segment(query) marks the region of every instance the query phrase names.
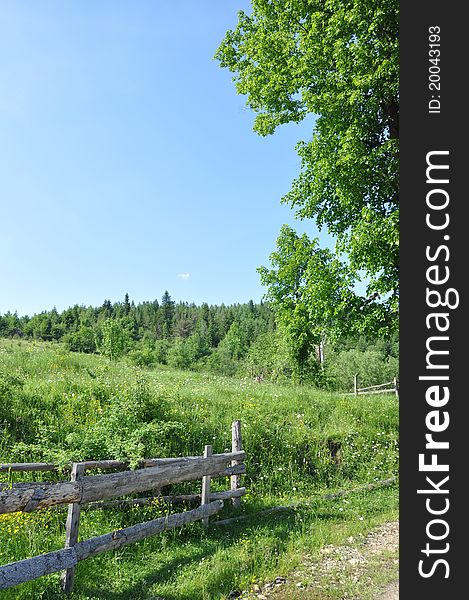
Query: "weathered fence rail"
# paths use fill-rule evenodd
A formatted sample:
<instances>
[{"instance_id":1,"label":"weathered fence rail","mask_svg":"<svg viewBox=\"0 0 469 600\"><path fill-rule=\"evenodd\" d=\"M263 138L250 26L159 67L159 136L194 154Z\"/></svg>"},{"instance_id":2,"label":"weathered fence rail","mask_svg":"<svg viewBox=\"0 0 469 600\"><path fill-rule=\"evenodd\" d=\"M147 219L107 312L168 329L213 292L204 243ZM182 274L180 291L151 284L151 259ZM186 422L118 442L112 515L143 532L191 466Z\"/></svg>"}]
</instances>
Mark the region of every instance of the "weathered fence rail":
<instances>
[{"instance_id":1,"label":"weathered fence rail","mask_svg":"<svg viewBox=\"0 0 469 600\"><path fill-rule=\"evenodd\" d=\"M29 512L59 504L84 503L116 497L149 490L187 481L198 479L204 476L232 476L234 467L226 467L227 462L235 459L242 460L245 456L244 452L236 452L196 458L186 461L177 462L130 471L90 476L84 476L74 481L43 484L39 483L12 485L0 492L0 514L22 511Z\"/></svg>"},{"instance_id":2,"label":"weathered fence rail","mask_svg":"<svg viewBox=\"0 0 469 600\"><path fill-rule=\"evenodd\" d=\"M82 505L82 507L91 510L106 508L123 508L121 509L150 505L156 503L162 503L175 504L200 502L202 494L182 494L180 495L161 495L138 498L119 500L112 500L104 502L94 502ZM246 487L241 487L235 490L230 490L218 492L211 492L209 495L209 501L220 499L221 500L232 500L236 498L240 498L246 494Z\"/></svg>"},{"instance_id":3,"label":"weathered fence rail","mask_svg":"<svg viewBox=\"0 0 469 600\"><path fill-rule=\"evenodd\" d=\"M13 563L0 568L0 589L5 589L57 571L73 569L80 561L107 551L119 548L125 545L139 541L156 534L213 515L223 507L223 500L216 500L208 504L187 512L171 515L129 527L110 533L88 539L75 545Z\"/></svg>"},{"instance_id":4,"label":"weathered fence rail","mask_svg":"<svg viewBox=\"0 0 469 600\"><path fill-rule=\"evenodd\" d=\"M222 509L225 500L230 500L238 507L241 496L245 494L245 488L240 487L239 475L245 472L243 461L246 455L242 449L240 421L234 421L232 425L232 451L221 454L212 454L212 446L205 446L204 456L149 459L142 461L139 469L98 475L84 476L85 471L93 468L106 469L125 469L129 464L119 461L88 461L71 464L71 481L21 483L0 485L0 514L22 511L27 512L68 504L65 547L60 550L0 566L0 590L55 572L63 570L62 585L66 594L72 591L75 567L80 560L138 541L166 530L199 520L207 527L209 518ZM79 542L78 532L81 507L119 508L131 505L143 505L156 499L168 502L189 502L200 501L201 505L195 509L161 518ZM200 479L202 483L201 493L175 496L155 496L147 498L108 500L130 494L154 490L173 484ZM58 466L50 463L0 464L0 472L58 471ZM210 492L211 477L230 476L232 489L220 492Z\"/></svg>"},{"instance_id":5,"label":"weathered fence rail","mask_svg":"<svg viewBox=\"0 0 469 600\"><path fill-rule=\"evenodd\" d=\"M52 463L0 463L0 472L25 472L70 471L72 468L72 464L62 466ZM84 461L80 462L84 470L97 469L107 470L108 469L124 470L129 468L129 462L114 460L95 460L93 461ZM189 457L154 458L144 459L137 464L138 468L143 468L190 461L201 457L195 456L188 456Z\"/></svg>"}]
</instances>

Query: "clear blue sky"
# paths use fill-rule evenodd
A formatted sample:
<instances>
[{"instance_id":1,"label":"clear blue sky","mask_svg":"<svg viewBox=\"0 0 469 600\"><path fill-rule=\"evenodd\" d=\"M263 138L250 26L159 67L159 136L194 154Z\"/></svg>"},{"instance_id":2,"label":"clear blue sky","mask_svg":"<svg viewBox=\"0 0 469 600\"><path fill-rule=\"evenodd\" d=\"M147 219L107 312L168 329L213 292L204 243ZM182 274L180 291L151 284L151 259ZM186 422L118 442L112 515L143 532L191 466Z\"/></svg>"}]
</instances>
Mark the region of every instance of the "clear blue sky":
<instances>
[{"instance_id":1,"label":"clear blue sky","mask_svg":"<svg viewBox=\"0 0 469 600\"><path fill-rule=\"evenodd\" d=\"M319 235L313 223L295 222L291 209L279 203L300 169L294 144L311 136L313 121L280 129L273 137L261 138L251 131L254 115L245 105L245 98L237 95L229 73L212 58L227 29L236 26L238 9L250 10L247 0L202 1L184 0L44 0L2 0L0 12L0 313L17 310L21 316L57 307L60 311L74 304L99 305L106 299L119 302L127 291L135 302L160 298L166 289L176 301L214 304L259 301L264 293L256 268L267 264L282 223L289 223L312 236Z\"/></svg>"}]
</instances>

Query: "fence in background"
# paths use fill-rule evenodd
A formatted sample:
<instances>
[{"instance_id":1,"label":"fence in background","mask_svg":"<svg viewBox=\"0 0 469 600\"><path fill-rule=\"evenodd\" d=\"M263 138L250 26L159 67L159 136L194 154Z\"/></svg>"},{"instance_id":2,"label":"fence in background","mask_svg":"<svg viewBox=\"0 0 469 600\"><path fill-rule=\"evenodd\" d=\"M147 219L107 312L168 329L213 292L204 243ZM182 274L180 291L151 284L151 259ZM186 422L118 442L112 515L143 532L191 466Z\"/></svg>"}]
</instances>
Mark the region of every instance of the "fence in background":
<instances>
[{"instance_id":1,"label":"fence in background","mask_svg":"<svg viewBox=\"0 0 469 600\"><path fill-rule=\"evenodd\" d=\"M128 463L113 460L87 461L70 465L71 481L26 483L21 483L0 487L0 514L22 511L27 512L68 504L65 548L8 564L0 567L0 591L57 571L63 571L62 586L66 594L72 591L76 565L82 560L144 539L166 530L199 520L207 527L210 517L221 510L225 500L231 500L233 506L238 507L246 489L240 486L240 475L245 472L244 458L245 454L242 450L241 425L239 420L232 422L232 452L213 455L211 445L206 445L203 456L149 459L143 460L139 469L89 476L85 476L86 471L92 469L128 469ZM100 508L147 504L155 499L168 502L200 502L200 506L188 511L167 516L78 542L80 512L83 507ZM160 492L162 487L177 483L201 479L201 493L175 496L162 496ZM0 472L58 471L58 466L50 463L13 463L0 465ZM231 481L230 490L212 493L210 489L211 478L229 476ZM141 498L114 500L109 499L150 490L158 490L159 494L150 498Z\"/></svg>"},{"instance_id":2,"label":"fence in background","mask_svg":"<svg viewBox=\"0 0 469 600\"><path fill-rule=\"evenodd\" d=\"M356 396L360 395L373 394L394 393L398 399L399 396L399 383L396 377L391 382L387 382L382 384L361 388L358 387L358 376L359 375L355 374L354 379L354 390L353 394Z\"/></svg>"}]
</instances>

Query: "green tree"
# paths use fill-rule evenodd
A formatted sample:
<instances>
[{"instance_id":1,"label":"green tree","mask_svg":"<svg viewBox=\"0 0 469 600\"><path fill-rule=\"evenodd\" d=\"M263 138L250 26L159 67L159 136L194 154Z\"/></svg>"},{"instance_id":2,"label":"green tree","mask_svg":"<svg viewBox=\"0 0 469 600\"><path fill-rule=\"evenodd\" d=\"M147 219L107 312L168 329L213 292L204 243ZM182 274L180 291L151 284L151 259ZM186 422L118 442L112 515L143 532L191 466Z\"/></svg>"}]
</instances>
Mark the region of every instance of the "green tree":
<instances>
[{"instance_id":1,"label":"green tree","mask_svg":"<svg viewBox=\"0 0 469 600\"><path fill-rule=\"evenodd\" d=\"M3 317L0 317L0 335L13 337L14 336L23 336L23 331L20 320L16 311L12 314L9 310ZM27 323L25 328L27 332Z\"/></svg>"},{"instance_id":2,"label":"green tree","mask_svg":"<svg viewBox=\"0 0 469 600\"><path fill-rule=\"evenodd\" d=\"M155 358L155 361L161 364L167 364L168 354L170 350L171 346L171 342L168 340L162 339L164 340L156 340L154 343L153 354Z\"/></svg>"},{"instance_id":3,"label":"green tree","mask_svg":"<svg viewBox=\"0 0 469 600\"><path fill-rule=\"evenodd\" d=\"M240 360L245 354L247 350L247 345L243 335L242 329L237 321L234 321L221 343L219 347L225 349L234 360Z\"/></svg>"},{"instance_id":4,"label":"green tree","mask_svg":"<svg viewBox=\"0 0 469 600\"><path fill-rule=\"evenodd\" d=\"M110 301L106 299L103 304L99 311L103 316L104 314L104 318L109 318L113 316L113 309L112 305Z\"/></svg>"},{"instance_id":5,"label":"green tree","mask_svg":"<svg viewBox=\"0 0 469 600\"><path fill-rule=\"evenodd\" d=\"M252 0L252 15L240 11L237 29L228 31L215 56L222 66L233 72L238 93L246 95L248 106L258 113L253 127L261 136L273 133L279 125L290 122L298 123L310 114L316 116L312 139L297 146L301 161L301 172L283 201L291 205L299 218L314 218L319 227L324 227L338 239L338 250L347 256L347 268L353 276L363 272L369 281L368 296L375 292L385 296L390 309L397 311L398 295L398 207L399 66L398 59L399 6L398 0Z\"/></svg>"},{"instance_id":6,"label":"green tree","mask_svg":"<svg viewBox=\"0 0 469 600\"><path fill-rule=\"evenodd\" d=\"M189 348L186 341L181 339L176 339L170 348L167 355L167 364L173 367L182 369L186 369L190 367L192 358Z\"/></svg>"},{"instance_id":7,"label":"green tree","mask_svg":"<svg viewBox=\"0 0 469 600\"><path fill-rule=\"evenodd\" d=\"M80 313L78 305L73 306L75 307L71 307L62 312L60 316L61 317L61 321L64 326L66 331L69 333L77 330L79 326L80 322Z\"/></svg>"},{"instance_id":8,"label":"green tree","mask_svg":"<svg viewBox=\"0 0 469 600\"><path fill-rule=\"evenodd\" d=\"M280 380L285 379L291 376L292 366L291 360L284 342L284 337L277 332L270 331L259 335L255 340L250 347L247 355L238 371L241 374L247 375L253 378L260 375L273 380Z\"/></svg>"},{"instance_id":9,"label":"green tree","mask_svg":"<svg viewBox=\"0 0 469 600\"><path fill-rule=\"evenodd\" d=\"M173 329L173 319L175 311L175 303L172 299L168 291L165 291L161 302L161 309L163 317L163 337L166 338L170 337Z\"/></svg>"},{"instance_id":10,"label":"green tree","mask_svg":"<svg viewBox=\"0 0 469 600\"><path fill-rule=\"evenodd\" d=\"M76 330L66 334L63 339L66 348L70 351L88 353L95 353L97 346L97 339L96 332L93 328L82 325Z\"/></svg>"},{"instance_id":11,"label":"green tree","mask_svg":"<svg viewBox=\"0 0 469 600\"><path fill-rule=\"evenodd\" d=\"M353 292L354 279L343 264L331 250L318 248L318 239L310 241L306 234L299 237L293 229L284 225L277 241L277 250L271 254L271 268L260 267L261 283L267 287L267 296L276 312L278 324L286 338L295 367L294 374L296 379L303 381L312 369L317 368L315 358L316 347L327 337L337 338L347 333L358 323L367 324L367 314L363 309L364 301Z\"/></svg>"},{"instance_id":12,"label":"green tree","mask_svg":"<svg viewBox=\"0 0 469 600\"><path fill-rule=\"evenodd\" d=\"M49 341L49 340L53 339L52 334L53 320L52 316L52 312L43 311L39 314L33 315L29 321L25 329L25 332L35 338Z\"/></svg>"},{"instance_id":13,"label":"green tree","mask_svg":"<svg viewBox=\"0 0 469 600\"><path fill-rule=\"evenodd\" d=\"M101 324L102 340L99 347L100 353L106 356L111 360L115 360L119 358L127 352L131 344L131 336L121 320L113 319L107 319Z\"/></svg>"},{"instance_id":14,"label":"green tree","mask_svg":"<svg viewBox=\"0 0 469 600\"><path fill-rule=\"evenodd\" d=\"M126 316L129 314L131 307L131 306L128 293L125 294L123 309Z\"/></svg>"}]
</instances>

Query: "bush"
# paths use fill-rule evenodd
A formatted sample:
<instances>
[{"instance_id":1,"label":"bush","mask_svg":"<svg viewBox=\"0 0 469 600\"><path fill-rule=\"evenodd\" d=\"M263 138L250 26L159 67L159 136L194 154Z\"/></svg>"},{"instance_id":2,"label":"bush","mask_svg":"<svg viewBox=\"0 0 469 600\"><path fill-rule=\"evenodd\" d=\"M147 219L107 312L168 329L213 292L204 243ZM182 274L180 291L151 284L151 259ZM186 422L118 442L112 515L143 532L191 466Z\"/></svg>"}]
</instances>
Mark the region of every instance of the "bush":
<instances>
[{"instance_id":1,"label":"bush","mask_svg":"<svg viewBox=\"0 0 469 600\"><path fill-rule=\"evenodd\" d=\"M101 326L102 332L102 341L99 349L100 353L112 360L115 360L127 353L132 344L131 335L122 319L118 320L114 319L106 319Z\"/></svg>"},{"instance_id":2,"label":"bush","mask_svg":"<svg viewBox=\"0 0 469 600\"><path fill-rule=\"evenodd\" d=\"M188 346L184 340L177 340L171 347L168 353L167 358L167 364L175 368L184 369L190 367L191 363L191 358Z\"/></svg>"},{"instance_id":3,"label":"bush","mask_svg":"<svg viewBox=\"0 0 469 600\"><path fill-rule=\"evenodd\" d=\"M229 348L222 344L220 344L206 360L205 364L208 370L219 375L232 376L236 374L239 365L238 361L233 358Z\"/></svg>"},{"instance_id":4,"label":"bush","mask_svg":"<svg viewBox=\"0 0 469 600\"><path fill-rule=\"evenodd\" d=\"M155 340L153 347L153 354L154 358L157 363L167 365L169 351L171 347L171 343L167 340Z\"/></svg>"},{"instance_id":5,"label":"bush","mask_svg":"<svg viewBox=\"0 0 469 600\"><path fill-rule=\"evenodd\" d=\"M136 366L143 367L148 367L152 366L156 363L156 359L154 353L150 348L146 347L141 349L136 349L130 352L128 356L130 362Z\"/></svg>"},{"instance_id":6,"label":"bush","mask_svg":"<svg viewBox=\"0 0 469 600\"><path fill-rule=\"evenodd\" d=\"M81 326L76 332L65 335L63 339L67 350L75 352L93 353L97 351L96 339L96 333L93 328L85 326Z\"/></svg>"}]
</instances>

